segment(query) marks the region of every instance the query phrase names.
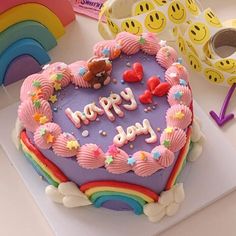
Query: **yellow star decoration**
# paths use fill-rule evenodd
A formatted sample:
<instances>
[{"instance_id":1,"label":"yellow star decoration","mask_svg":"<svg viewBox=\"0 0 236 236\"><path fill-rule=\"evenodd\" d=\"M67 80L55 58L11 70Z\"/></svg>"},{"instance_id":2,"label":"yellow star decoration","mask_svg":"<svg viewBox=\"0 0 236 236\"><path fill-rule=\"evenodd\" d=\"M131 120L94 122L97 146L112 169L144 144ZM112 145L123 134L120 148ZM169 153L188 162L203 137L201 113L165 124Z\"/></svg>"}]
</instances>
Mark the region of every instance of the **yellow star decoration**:
<instances>
[{"instance_id":1,"label":"yellow star decoration","mask_svg":"<svg viewBox=\"0 0 236 236\"><path fill-rule=\"evenodd\" d=\"M140 157L142 161L145 161L147 158L144 152L142 152L141 155L141 157Z\"/></svg>"},{"instance_id":2,"label":"yellow star decoration","mask_svg":"<svg viewBox=\"0 0 236 236\"><path fill-rule=\"evenodd\" d=\"M37 122L39 122L42 115L40 113L36 112L33 116L33 119Z\"/></svg>"},{"instance_id":3,"label":"yellow star decoration","mask_svg":"<svg viewBox=\"0 0 236 236\"><path fill-rule=\"evenodd\" d=\"M173 128L172 127L168 127L165 129L165 133L170 134L173 132Z\"/></svg>"},{"instance_id":4,"label":"yellow star decoration","mask_svg":"<svg viewBox=\"0 0 236 236\"><path fill-rule=\"evenodd\" d=\"M50 134L47 134L46 141L48 143L53 143L54 142L54 138L55 138L52 134L48 133Z\"/></svg>"},{"instance_id":5,"label":"yellow star decoration","mask_svg":"<svg viewBox=\"0 0 236 236\"><path fill-rule=\"evenodd\" d=\"M50 76L50 80L54 82L57 80L57 76L58 75L54 74Z\"/></svg>"},{"instance_id":6,"label":"yellow star decoration","mask_svg":"<svg viewBox=\"0 0 236 236\"><path fill-rule=\"evenodd\" d=\"M48 118L45 116L41 116L39 120L40 125L41 124L44 124L48 122Z\"/></svg>"},{"instance_id":7,"label":"yellow star decoration","mask_svg":"<svg viewBox=\"0 0 236 236\"><path fill-rule=\"evenodd\" d=\"M61 89L61 84L59 83L54 83L54 87L56 91L62 90Z\"/></svg>"},{"instance_id":8,"label":"yellow star decoration","mask_svg":"<svg viewBox=\"0 0 236 236\"><path fill-rule=\"evenodd\" d=\"M184 113L180 111L178 112L176 112L174 118L179 119L180 120L184 118Z\"/></svg>"},{"instance_id":9,"label":"yellow star decoration","mask_svg":"<svg viewBox=\"0 0 236 236\"><path fill-rule=\"evenodd\" d=\"M53 103L54 104L57 100L57 95L51 95L49 99L49 101Z\"/></svg>"},{"instance_id":10,"label":"yellow star decoration","mask_svg":"<svg viewBox=\"0 0 236 236\"><path fill-rule=\"evenodd\" d=\"M67 145L66 146L69 150L76 149L79 147L79 143L75 140L71 140L73 141L67 141Z\"/></svg>"}]
</instances>

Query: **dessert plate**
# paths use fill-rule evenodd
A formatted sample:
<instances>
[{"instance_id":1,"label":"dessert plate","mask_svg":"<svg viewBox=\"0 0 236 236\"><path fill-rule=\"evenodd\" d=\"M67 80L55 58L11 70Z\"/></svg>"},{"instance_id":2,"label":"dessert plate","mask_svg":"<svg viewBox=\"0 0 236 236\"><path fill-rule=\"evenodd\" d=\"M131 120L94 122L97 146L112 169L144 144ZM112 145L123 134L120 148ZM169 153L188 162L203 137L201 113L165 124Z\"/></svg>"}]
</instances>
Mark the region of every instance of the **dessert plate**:
<instances>
[{"instance_id":1,"label":"dessert plate","mask_svg":"<svg viewBox=\"0 0 236 236\"><path fill-rule=\"evenodd\" d=\"M11 139L11 131L14 125L18 104L14 104L2 110L0 120L0 142L6 154L11 162L15 167L38 206L56 235L85 235L89 236L96 235L98 236L103 235L153 235L165 230L232 191L236 188L236 175L235 168L236 164L235 151L205 113L202 110L199 105L195 102L195 114L199 117L202 122L202 129L205 134L206 140L204 144L204 150L200 159L193 163L188 163L181 176L179 182L184 182L184 187L186 195L186 199L183 203L178 213L172 217L165 217L160 223L152 223L144 216L136 216L131 212L117 212L106 209L97 209L90 207L72 209L68 209L54 203L44 194L44 190L47 185L37 174L32 167L23 156L23 154L16 149Z\"/></svg>"}]
</instances>

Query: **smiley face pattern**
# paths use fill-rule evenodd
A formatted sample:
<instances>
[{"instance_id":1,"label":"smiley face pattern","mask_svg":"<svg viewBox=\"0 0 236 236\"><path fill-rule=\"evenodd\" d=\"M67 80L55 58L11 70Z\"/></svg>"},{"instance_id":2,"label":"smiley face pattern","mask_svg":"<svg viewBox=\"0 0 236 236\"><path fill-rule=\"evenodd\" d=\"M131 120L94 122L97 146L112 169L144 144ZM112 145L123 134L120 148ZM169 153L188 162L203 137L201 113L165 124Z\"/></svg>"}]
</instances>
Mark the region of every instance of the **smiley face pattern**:
<instances>
[{"instance_id":1,"label":"smiley face pattern","mask_svg":"<svg viewBox=\"0 0 236 236\"><path fill-rule=\"evenodd\" d=\"M236 55L229 58L221 58L215 54L214 50L212 50L209 43L212 36L217 32L223 28L222 24L220 20L213 11L209 8L201 12L197 3L196 0L144 0L133 3L132 13L131 17L119 19L115 18L110 18L107 13L107 24L110 31L114 36L121 31L126 31L136 35L140 35L144 32L150 32L163 35L161 37L166 38L164 33L169 32L176 41L179 51L186 60L192 70L201 73L208 80L213 83L221 85L231 85L236 82Z\"/></svg>"}]
</instances>

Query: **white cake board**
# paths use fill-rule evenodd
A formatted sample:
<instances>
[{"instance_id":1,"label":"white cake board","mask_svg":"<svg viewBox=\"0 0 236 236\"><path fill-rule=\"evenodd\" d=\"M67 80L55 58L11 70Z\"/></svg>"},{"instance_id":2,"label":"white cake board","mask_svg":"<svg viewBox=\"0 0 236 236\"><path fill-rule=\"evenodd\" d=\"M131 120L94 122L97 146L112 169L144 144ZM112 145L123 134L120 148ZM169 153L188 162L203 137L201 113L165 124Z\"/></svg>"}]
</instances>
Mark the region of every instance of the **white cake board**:
<instances>
[{"instance_id":1,"label":"white cake board","mask_svg":"<svg viewBox=\"0 0 236 236\"><path fill-rule=\"evenodd\" d=\"M52 228L56 235L62 236L66 235L71 236L77 235L98 236L110 235L115 236L125 235L130 236L135 235L146 236L157 234L184 219L190 215L232 191L233 191L236 185L236 170L235 172L236 160L235 151L209 119L197 104L195 104L195 113L202 121L206 140L202 157L194 163L189 163L182 174L186 196L186 199L182 205L180 210L174 217L165 217L160 223L150 223L146 216L136 216L131 212L118 212L100 208L88 207L73 209L67 209L59 205L55 204L44 195L44 190L47 184L39 178L37 174L19 151L17 151L11 140L11 130L13 129L18 105L15 104L1 111L0 124L0 142L8 157L19 173L43 214Z\"/></svg>"}]
</instances>

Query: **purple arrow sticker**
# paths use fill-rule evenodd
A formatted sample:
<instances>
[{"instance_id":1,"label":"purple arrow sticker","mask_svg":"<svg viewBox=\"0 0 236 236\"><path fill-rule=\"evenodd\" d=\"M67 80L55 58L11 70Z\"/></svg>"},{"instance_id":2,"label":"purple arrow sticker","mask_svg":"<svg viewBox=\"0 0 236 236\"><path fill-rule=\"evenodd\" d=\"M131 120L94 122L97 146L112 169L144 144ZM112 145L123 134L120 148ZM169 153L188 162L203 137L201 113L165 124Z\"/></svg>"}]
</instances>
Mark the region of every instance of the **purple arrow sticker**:
<instances>
[{"instance_id":1,"label":"purple arrow sticker","mask_svg":"<svg viewBox=\"0 0 236 236\"><path fill-rule=\"evenodd\" d=\"M236 88L236 83L234 83L229 90L226 96L222 106L221 109L219 117L214 111L210 111L210 114L211 116L215 121L218 125L218 126L222 126L229 121L234 118L234 114L231 113L231 114L226 115L226 111L232 96L234 91Z\"/></svg>"}]
</instances>

